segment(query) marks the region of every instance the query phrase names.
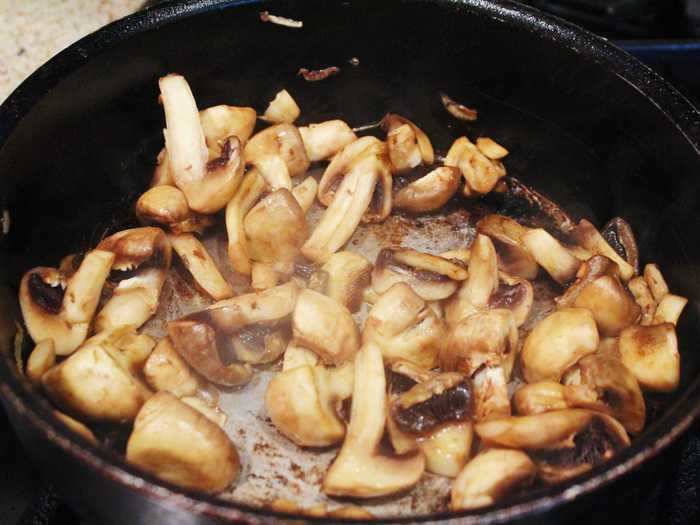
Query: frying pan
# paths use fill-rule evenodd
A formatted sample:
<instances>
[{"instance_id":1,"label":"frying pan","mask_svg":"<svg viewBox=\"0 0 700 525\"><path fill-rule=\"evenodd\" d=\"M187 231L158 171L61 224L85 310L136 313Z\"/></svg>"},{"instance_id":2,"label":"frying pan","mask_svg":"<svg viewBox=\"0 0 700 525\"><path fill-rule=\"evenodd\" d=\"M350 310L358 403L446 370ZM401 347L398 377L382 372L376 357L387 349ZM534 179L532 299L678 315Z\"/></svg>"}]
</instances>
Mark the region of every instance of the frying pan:
<instances>
[{"instance_id":1,"label":"frying pan","mask_svg":"<svg viewBox=\"0 0 700 525\"><path fill-rule=\"evenodd\" d=\"M698 203L700 199L700 116L688 101L645 66L603 40L580 29L510 1L464 0L307 1L293 0L276 2L200 0L167 3L118 21L76 43L39 69L0 107L0 204L12 221L0 240L1 310L0 394L11 422L32 459L55 484L60 494L86 517L97 523L267 523L279 518L309 520L185 491L137 471L112 450L92 447L53 419L49 404L22 381L14 363L12 345L17 315L16 290L22 271L96 244L105 233L132 225L131 205L147 184L162 138L162 112L157 103L157 77L176 70L188 79L201 107L227 102L262 108L281 87L289 88L303 109L303 122L341 117L354 126L374 121L388 110L405 115L420 124L440 150L459 134L492 136L509 148L508 172L549 195L573 214L588 217L599 226L619 214L633 225L644 260L659 262L672 290L691 299L678 328L682 363L681 385L673 395L649 397L650 423L633 445L609 462L567 483L514 496L490 508L466 514L410 515L396 522L450 520L456 523L563 520L582 511L612 506L622 484L638 481L637 467L653 468L659 454L689 427L700 411L700 322L698 314L700 256ZM468 125L452 120L440 105L438 91L479 110L479 121ZM300 67L314 68L339 65L342 74L318 83L306 83L295 74ZM305 21L302 31L261 23L257 13L263 9ZM356 56L360 66L347 63Z\"/></svg>"}]
</instances>

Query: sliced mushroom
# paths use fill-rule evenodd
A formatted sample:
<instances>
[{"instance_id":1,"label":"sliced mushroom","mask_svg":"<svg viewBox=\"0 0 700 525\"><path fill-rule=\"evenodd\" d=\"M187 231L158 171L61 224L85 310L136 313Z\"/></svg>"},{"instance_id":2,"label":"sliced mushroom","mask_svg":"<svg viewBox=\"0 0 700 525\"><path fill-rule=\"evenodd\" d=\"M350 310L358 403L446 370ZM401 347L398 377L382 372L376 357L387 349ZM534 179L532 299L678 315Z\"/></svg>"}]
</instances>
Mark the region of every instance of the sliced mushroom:
<instances>
[{"instance_id":1,"label":"sliced mushroom","mask_svg":"<svg viewBox=\"0 0 700 525\"><path fill-rule=\"evenodd\" d=\"M86 337L104 285L115 257L113 253L103 250L94 250L85 256L76 272L67 280L57 269L44 267L35 268L25 273L20 283L19 300L24 322L31 337L37 343L49 339L53 341L57 355L68 355L81 345Z\"/></svg>"},{"instance_id":2,"label":"sliced mushroom","mask_svg":"<svg viewBox=\"0 0 700 525\"><path fill-rule=\"evenodd\" d=\"M511 408L508 390L508 379L512 367L513 357L510 360L499 366L484 366L475 373L472 380L474 395L474 420L478 421L482 421L494 418L509 416L511 413Z\"/></svg>"},{"instance_id":3,"label":"sliced mushroom","mask_svg":"<svg viewBox=\"0 0 700 525\"><path fill-rule=\"evenodd\" d=\"M37 343L27 360L25 372L26 376L32 384L36 384L40 383L42 376L56 364L56 353L53 339L46 339Z\"/></svg>"},{"instance_id":4,"label":"sliced mushroom","mask_svg":"<svg viewBox=\"0 0 700 525\"><path fill-rule=\"evenodd\" d=\"M471 452L473 436L473 426L471 422L465 422L454 424L449 424L437 429L426 437L419 439L419 446L426 459L426 470L435 474L448 477L456 477L469 459Z\"/></svg>"},{"instance_id":5,"label":"sliced mushroom","mask_svg":"<svg viewBox=\"0 0 700 525\"><path fill-rule=\"evenodd\" d=\"M490 449L475 456L458 475L452 487L450 505L451 510L468 510L492 505L520 486L527 485L535 478L536 468L529 456L520 450L500 449Z\"/></svg>"},{"instance_id":6,"label":"sliced mushroom","mask_svg":"<svg viewBox=\"0 0 700 525\"><path fill-rule=\"evenodd\" d=\"M353 312L359 311L362 301L363 291L369 286L372 270L372 265L364 256L348 251L342 251L331 255L327 262L320 269L322 276L317 273L317 277L311 279L317 282L318 288L310 287L330 297Z\"/></svg>"},{"instance_id":7,"label":"sliced mushroom","mask_svg":"<svg viewBox=\"0 0 700 525\"><path fill-rule=\"evenodd\" d=\"M274 268L272 264L257 262L253 262L251 265L251 288L256 292L260 292L274 287L278 285L280 280L280 275Z\"/></svg>"},{"instance_id":8,"label":"sliced mushroom","mask_svg":"<svg viewBox=\"0 0 700 525\"><path fill-rule=\"evenodd\" d=\"M620 277L626 282L630 280L635 274L634 267L620 256L590 222L586 219L582 219L571 233L577 243L595 254L606 256L618 265Z\"/></svg>"},{"instance_id":9,"label":"sliced mushroom","mask_svg":"<svg viewBox=\"0 0 700 525\"><path fill-rule=\"evenodd\" d=\"M669 288L659 268L656 264L647 264L644 269L643 276L654 298L657 303L663 299L663 297L669 293Z\"/></svg>"},{"instance_id":10,"label":"sliced mushroom","mask_svg":"<svg viewBox=\"0 0 700 525\"><path fill-rule=\"evenodd\" d=\"M187 396L180 398L182 402L195 409L221 428L223 429L228 419L227 414L220 409L217 405L212 404L200 397Z\"/></svg>"},{"instance_id":11,"label":"sliced mushroom","mask_svg":"<svg viewBox=\"0 0 700 525\"><path fill-rule=\"evenodd\" d=\"M368 314L362 334L363 343L374 343L380 348L385 362L392 363L399 360L412 362L426 369L434 368L438 362L438 356L443 345L446 334L446 330L442 322L424 300L419 296L406 283L397 283L381 295Z\"/></svg>"},{"instance_id":12,"label":"sliced mushroom","mask_svg":"<svg viewBox=\"0 0 700 525\"><path fill-rule=\"evenodd\" d=\"M647 283L643 277L639 276L632 279L628 282L628 288L634 297L637 304L640 308L641 316L639 323L642 325L647 325L652 324L657 306Z\"/></svg>"},{"instance_id":13,"label":"sliced mushroom","mask_svg":"<svg viewBox=\"0 0 700 525\"><path fill-rule=\"evenodd\" d=\"M226 207L225 218L228 241L228 256L235 271L244 274L251 274L251 264L244 227L244 218L263 193L266 185L264 179L257 169L253 169L246 173L240 186Z\"/></svg>"},{"instance_id":14,"label":"sliced mushroom","mask_svg":"<svg viewBox=\"0 0 700 525\"><path fill-rule=\"evenodd\" d=\"M52 413L62 423L72 431L80 436L93 445L98 445L98 441L93 432L83 423L57 410L53 410Z\"/></svg>"},{"instance_id":15,"label":"sliced mushroom","mask_svg":"<svg viewBox=\"0 0 700 525\"><path fill-rule=\"evenodd\" d=\"M409 166L398 159L402 156L405 160L417 154L417 163L410 167L414 167L421 163L428 165L434 164L434 151L431 142L425 133L411 121L399 115L388 113L382 120L380 124L388 134L387 141L389 145L389 153L394 167L399 170L409 167ZM404 130L398 133L406 138L397 137L400 148L392 154L392 134L396 134L399 129ZM398 164L393 161L398 160ZM409 132L405 131L408 127Z\"/></svg>"},{"instance_id":16,"label":"sliced mushroom","mask_svg":"<svg viewBox=\"0 0 700 525\"><path fill-rule=\"evenodd\" d=\"M197 376L187 363L175 350L170 339L166 337L161 339L150 354L143 367L143 374L147 384L155 391L168 391L177 397L194 396L203 387L201 379Z\"/></svg>"},{"instance_id":17,"label":"sliced mushroom","mask_svg":"<svg viewBox=\"0 0 700 525\"><path fill-rule=\"evenodd\" d=\"M634 375L642 388L652 391L665 392L671 392L677 388L680 380L680 357L675 329L672 322L648 326L631 326L622 331L619 338L619 349L622 362Z\"/></svg>"},{"instance_id":18,"label":"sliced mushroom","mask_svg":"<svg viewBox=\"0 0 700 525\"><path fill-rule=\"evenodd\" d=\"M394 195L392 203L393 207L415 213L421 213L435 210L441 208L457 191L461 177L460 172L455 168L443 166L437 168L420 178L412 182L400 190Z\"/></svg>"},{"instance_id":19,"label":"sliced mushroom","mask_svg":"<svg viewBox=\"0 0 700 525\"><path fill-rule=\"evenodd\" d=\"M250 162L259 172L262 176L271 190L286 189L291 191L292 187L292 181L285 161L278 155L266 155L256 158L254 162Z\"/></svg>"},{"instance_id":20,"label":"sliced mushroom","mask_svg":"<svg viewBox=\"0 0 700 525\"><path fill-rule=\"evenodd\" d=\"M559 306L573 306L590 310L594 317L601 335L608 336L617 336L621 330L637 321L640 314L640 308L618 278L618 266L611 260L604 256L596 255L581 265L577 273L577 279L568 289L565 294L556 300Z\"/></svg>"},{"instance_id":21,"label":"sliced mushroom","mask_svg":"<svg viewBox=\"0 0 700 525\"><path fill-rule=\"evenodd\" d=\"M382 294L397 283L407 283L423 300L432 301L444 299L452 295L459 285L459 281L463 281L467 276L466 270L461 266L441 257L408 249L399 249L383 248L377 257L372 275L372 286L375 292Z\"/></svg>"},{"instance_id":22,"label":"sliced mushroom","mask_svg":"<svg viewBox=\"0 0 700 525\"><path fill-rule=\"evenodd\" d=\"M356 135L348 125L342 120L331 120L325 122L314 124L299 128L308 157L311 162L319 161L328 159L334 156L346 146L358 139Z\"/></svg>"},{"instance_id":23,"label":"sliced mushroom","mask_svg":"<svg viewBox=\"0 0 700 525\"><path fill-rule=\"evenodd\" d=\"M623 218L617 217L612 219L606 224L601 232L602 236L611 247L626 261L632 266L635 274L639 274L639 253L635 237L631 226Z\"/></svg>"},{"instance_id":24,"label":"sliced mushroom","mask_svg":"<svg viewBox=\"0 0 700 525\"><path fill-rule=\"evenodd\" d=\"M296 345L292 342L290 342L285 350L282 367L282 371L285 371L302 366L315 366L319 364L320 358L313 352L303 347Z\"/></svg>"},{"instance_id":25,"label":"sliced mushroom","mask_svg":"<svg viewBox=\"0 0 700 525\"><path fill-rule=\"evenodd\" d=\"M418 482L425 468L425 461L421 452L399 457L386 457L379 454L378 447L383 434L387 415L386 406L386 382L381 352L378 347L368 343L359 351L355 360L354 383L350 421L345 439L340 452L327 472L322 485L323 493L334 496L348 496L365 498L385 496L410 488Z\"/></svg>"},{"instance_id":26,"label":"sliced mushroom","mask_svg":"<svg viewBox=\"0 0 700 525\"><path fill-rule=\"evenodd\" d=\"M310 162L305 149L302 137L298 129L290 124L277 124L263 130L251 137L245 147L244 156L246 163L254 164L264 157L273 156L280 157L284 162L290 176L295 177L304 173L308 170Z\"/></svg>"},{"instance_id":27,"label":"sliced mushroom","mask_svg":"<svg viewBox=\"0 0 700 525\"><path fill-rule=\"evenodd\" d=\"M581 263L578 258L574 256L560 243L553 236L543 229L532 229L522 234L522 241L527 250L530 252L539 265L543 267L552 278L561 285L565 285L574 278Z\"/></svg>"},{"instance_id":28,"label":"sliced mushroom","mask_svg":"<svg viewBox=\"0 0 700 525\"><path fill-rule=\"evenodd\" d=\"M565 374L563 382L566 386L565 391L565 396L568 406L586 408L608 413L620 421L627 431L631 433L639 433L644 427L646 413L644 400L637 381L634 376L621 361L615 358L594 354L583 358Z\"/></svg>"},{"instance_id":29,"label":"sliced mushroom","mask_svg":"<svg viewBox=\"0 0 700 525\"><path fill-rule=\"evenodd\" d=\"M476 145L480 152L490 159L495 160L499 160L507 156L509 152L506 148L496 142L492 139L487 137L479 137L476 141Z\"/></svg>"},{"instance_id":30,"label":"sliced mushroom","mask_svg":"<svg viewBox=\"0 0 700 525\"><path fill-rule=\"evenodd\" d=\"M399 173L407 171L416 167L421 164L422 159L421 152L416 140L416 136L411 126L407 124L403 124L390 130L387 134L387 139L386 139L389 157L392 167L392 172Z\"/></svg>"},{"instance_id":31,"label":"sliced mushroom","mask_svg":"<svg viewBox=\"0 0 700 525\"><path fill-rule=\"evenodd\" d=\"M285 353L290 337L288 329L281 329L257 325L244 328L232 336L232 344L234 353L237 359L243 362L257 365L271 363L275 361Z\"/></svg>"},{"instance_id":32,"label":"sliced mushroom","mask_svg":"<svg viewBox=\"0 0 700 525\"><path fill-rule=\"evenodd\" d=\"M298 118L301 112L299 107L287 90L283 89L277 93L275 97L269 104L262 118L265 120L274 124L284 123L291 124Z\"/></svg>"},{"instance_id":33,"label":"sliced mushroom","mask_svg":"<svg viewBox=\"0 0 700 525\"><path fill-rule=\"evenodd\" d=\"M594 318L590 310L579 308L563 308L552 313L540 321L528 335L524 343L521 355L521 363L523 375L526 381L531 383L546 380L559 381L565 371L583 357L596 351L599 341L599 337Z\"/></svg>"},{"instance_id":34,"label":"sliced mushroom","mask_svg":"<svg viewBox=\"0 0 700 525\"><path fill-rule=\"evenodd\" d=\"M219 354L216 332L210 325L199 321L185 319L168 322L168 332L173 346L178 353L191 367L208 380L218 385L227 386L238 386L247 383L252 377L252 371L248 365L236 363L224 365Z\"/></svg>"},{"instance_id":35,"label":"sliced mushroom","mask_svg":"<svg viewBox=\"0 0 700 525\"><path fill-rule=\"evenodd\" d=\"M460 170L465 180L463 192L466 196L477 194L486 194L492 191L500 179L506 175L506 169L500 160L490 159L475 145L466 136L457 139L450 148L444 162L446 166L455 167Z\"/></svg>"},{"instance_id":36,"label":"sliced mushroom","mask_svg":"<svg viewBox=\"0 0 700 525\"><path fill-rule=\"evenodd\" d=\"M659 302L653 318L653 324L670 323L676 325L679 318L688 302L687 298L668 293Z\"/></svg>"},{"instance_id":37,"label":"sliced mushroom","mask_svg":"<svg viewBox=\"0 0 700 525\"><path fill-rule=\"evenodd\" d=\"M489 300L488 308L493 309L505 309L510 310L513 314L514 320L517 327L522 326L529 317L534 301L534 288L531 282L525 279L510 276L500 272L500 283L497 290L492 294Z\"/></svg>"},{"instance_id":38,"label":"sliced mushroom","mask_svg":"<svg viewBox=\"0 0 700 525\"><path fill-rule=\"evenodd\" d=\"M538 272L538 264L534 257L525 247L522 237L529 230L507 216L495 215L488 215L477 222L477 231L491 238L497 255L499 269L507 274L531 280L536 279Z\"/></svg>"},{"instance_id":39,"label":"sliced mushroom","mask_svg":"<svg viewBox=\"0 0 700 525\"><path fill-rule=\"evenodd\" d=\"M168 238L173 249L178 255L198 285L210 296L217 301L233 296L234 292L219 270L203 244L193 234L181 234L179 235L169 235Z\"/></svg>"},{"instance_id":40,"label":"sliced mushroom","mask_svg":"<svg viewBox=\"0 0 700 525\"><path fill-rule=\"evenodd\" d=\"M134 427L127 444L126 457L127 461L163 480L185 488L211 493L222 491L234 482L240 471L240 460L235 447L223 430L199 411L183 402L167 392L160 392L152 397L141 409L134 423Z\"/></svg>"},{"instance_id":41,"label":"sliced mushroom","mask_svg":"<svg viewBox=\"0 0 700 525\"><path fill-rule=\"evenodd\" d=\"M349 364L337 369L327 369L321 366L302 365L288 369L274 376L268 385L265 396L266 412L277 429L286 437L298 445L305 447L324 447L339 443L345 435L345 425L338 413L339 405L352 394L353 382L353 365Z\"/></svg>"},{"instance_id":42,"label":"sliced mushroom","mask_svg":"<svg viewBox=\"0 0 700 525\"><path fill-rule=\"evenodd\" d=\"M173 232L177 234L182 233L196 232L200 233L215 222L211 216L199 214L190 210L184 193L175 186L167 185L157 185L145 192L138 200L136 204L136 215L143 224L161 224L166 226Z\"/></svg>"},{"instance_id":43,"label":"sliced mushroom","mask_svg":"<svg viewBox=\"0 0 700 525\"><path fill-rule=\"evenodd\" d=\"M357 327L348 309L333 299L317 292L306 289L300 292L293 312L292 321L293 334L295 343L315 352L327 364L341 364L352 360L359 348L359 336Z\"/></svg>"},{"instance_id":44,"label":"sliced mushroom","mask_svg":"<svg viewBox=\"0 0 700 525\"><path fill-rule=\"evenodd\" d=\"M125 422L133 420L144 402L150 397L151 393L133 373L133 367L128 355L123 352L119 345L121 337L103 334L88 340L71 356L46 372L42 377L43 387L50 399L64 411L81 419L92 421Z\"/></svg>"},{"instance_id":45,"label":"sliced mushroom","mask_svg":"<svg viewBox=\"0 0 700 525\"><path fill-rule=\"evenodd\" d=\"M496 252L491 239L485 235L477 234L471 248L469 263L469 272L467 280L463 283L457 292L445 305L445 316L448 326L455 325L462 319L474 313L480 309L487 307L491 296L498 288L498 272Z\"/></svg>"},{"instance_id":46,"label":"sliced mushroom","mask_svg":"<svg viewBox=\"0 0 700 525\"><path fill-rule=\"evenodd\" d=\"M112 331L121 327L138 328L156 312L162 287L165 281L171 262L171 246L166 235L160 228L145 227L121 231L105 239L98 245L98 249L110 251L115 254L112 275L123 273L111 297L104 305L96 317L95 323L96 331Z\"/></svg>"},{"instance_id":47,"label":"sliced mushroom","mask_svg":"<svg viewBox=\"0 0 700 525\"><path fill-rule=\"evenodd\" d=\"M353 164L352 168L343 178L333 199L313 232L302 248L302 253L314 262L324 262L350 239L361 220L382 220L389 214L391 206L391 178L387 166L387 162L374 152L369 151ZM381 202L376 212L372 210L372 201L376 190L380 191ZM322 189L323 179L319 187L319 200Z\"/></svg>"},{"instance_id":48,"label":"sliced mushroom","mask_svg":"<svg viewBox=\"0 0 700 525\"><path fill-rule=\"evenodd\" d=\"M244 164L241 157L242 141L234 135L225 138L218 157L210 160L205 137L194 97L186 80L180 75L170 74L160 79L159 83L167 127L164 132L170 172L176 185L184 192L190 208L201 213L213 213L224 207L232 197L242 179Z\"/></svg>"},{"instance_id":49,"label":"sliced mushroom","mask_svg":"<svg viewBox=\"0 0 700 525\"><path fill-rule=\"evenodd\" d=\"M451 327L446 344L440 354L440 367L444 370L454 370L470 376L483 366L496 366L511 362L517 350L518 332L512 312L505 309L495 309L474 314L463 319ZM506 370L509 377L512 365Z\"/></svg>"},{"instance_id":50,"label":"sliced mushroom","mask_svg":"<svg viewBox=\"0 0 700 525\"><path fill-rule=\"evenodd\" d=\"M535 415L548 412L570 408L567 398L565 394L566 388L561 383L550 381L541 381L521 386L513 395L512 404L517 414L522 415Z\"/></svg>"},{"instance_id":51,"label":"sliced mushroom","mask_svg":"<svg viewBox=\"0 0 700 525\"><path fill-rule=\"evenodd\" d=\"M291 273L293 262L307 236L307 228L304 213L291 192L285 189L279 189L266 196L247 213L244 220L244 230L247 237L247 247L251 260L272 264L274 269L283 273Z\"/></svg>"},{"instance_id":52,"label":"sliced mushroom","mask_svg":"<svg viewBox=\"0 0 700 525\"><path fill-rule=\"evenodd\" d=\"M301 183L295 186L292 190L292 194L299 204L305 215L314 203L318 187L318 184L313 177L309 176Z\"/></svg>"},{"instance_id":53,"label":"sliced mushroom","mask_svg":"<svg viewBox=\"0 0 700 525\"><path fill-rule=\"evenodd\" d=\"M244 145L252 134L256 124L257 113L253 108L224 105L217 105L199 111L199 117L206 143L210 153L210 159L217 158L223 148L227 137L235 136Z\"/></svg>"}]
</instances>

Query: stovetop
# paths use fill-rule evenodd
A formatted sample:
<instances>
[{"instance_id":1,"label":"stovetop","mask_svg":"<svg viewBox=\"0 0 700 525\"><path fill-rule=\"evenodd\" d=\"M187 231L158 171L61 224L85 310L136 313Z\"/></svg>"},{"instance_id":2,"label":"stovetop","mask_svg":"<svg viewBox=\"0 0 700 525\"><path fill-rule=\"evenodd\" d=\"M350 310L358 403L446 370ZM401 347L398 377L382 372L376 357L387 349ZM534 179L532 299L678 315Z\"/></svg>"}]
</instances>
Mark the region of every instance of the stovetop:
<instances>
[{"instance_id":1,"label":"stovetop","mask_svg":"<svg viewBox=\"0 0 700 525\"><path fill-rule=\"evenodd\" d=\"M521 0L524 2L579 24L607 37L654 68L700 107L700 0ZM574 518L567 525L598 523L616 523L647 525L687 525L700 523L700 421L685 436L663 453L660 459L630 476L613 497L590 507L590 512ZM4 415L0 409L0 523L24 525L75 525L81 521L58 496L54 488L43 480L31 465L9 428Z\"/></svg>"}]
</instances>

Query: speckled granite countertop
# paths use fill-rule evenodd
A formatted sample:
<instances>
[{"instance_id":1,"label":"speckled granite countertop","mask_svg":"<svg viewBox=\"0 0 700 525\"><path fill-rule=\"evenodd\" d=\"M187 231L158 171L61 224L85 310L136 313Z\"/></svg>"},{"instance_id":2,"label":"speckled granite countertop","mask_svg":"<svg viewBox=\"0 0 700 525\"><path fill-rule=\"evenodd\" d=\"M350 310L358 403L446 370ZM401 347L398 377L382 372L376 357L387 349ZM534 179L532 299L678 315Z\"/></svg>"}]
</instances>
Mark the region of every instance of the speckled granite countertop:
<instances>
[{"instance_id":1,"label":"speckled granite countertop","mask_svg":"<svg viewBox=\"0 0 700 525\"><path fill-rule=\"evenodd\" d=\"M104 25L133 12L143 4L143 0L0 0L0 101L4 100L26 77L55 54L77 40Z\"/></svg>"}]
</instances>

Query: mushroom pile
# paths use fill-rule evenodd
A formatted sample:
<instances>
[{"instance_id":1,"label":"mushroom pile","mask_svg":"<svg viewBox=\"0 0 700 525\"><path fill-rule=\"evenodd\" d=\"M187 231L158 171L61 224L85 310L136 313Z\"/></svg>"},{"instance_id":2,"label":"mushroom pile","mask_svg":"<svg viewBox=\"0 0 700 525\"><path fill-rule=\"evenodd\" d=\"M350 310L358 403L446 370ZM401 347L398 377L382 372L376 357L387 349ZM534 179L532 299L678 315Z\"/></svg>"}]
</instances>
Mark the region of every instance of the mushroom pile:
<instances>
[{"instance_id":1,"label":"mushroom pile","mask_svg":"<svg viewBox=\"0 0 700 525\"><path fill-rule=\"evenodd\" d=\"M127 429L126 460L147 473L182 487L216 494L234 485L241 469L238 451L225 427L228 416L218 406L217 388L244 388L262 369L275 371L263 397L266 416L279 434L308 453L339 447L319 486L326 496L363 499L408 492L426 474L453 478L449 508L459 510L487 506L529 485L560 482L589 470L614 456L645 428L645 392L670 392L679 385L680 369L676 324L688 300L672 293L655 263L640 268L640 257L630 224L618 217L599 230L585 218L576 222L554 203L507 174L503 160L509 152L492 139L459 137L439 157L426 133L405 117L389 113L372 133L360 137L341 119L295 127L301 109L286 90L280 91L260 118L253 108L218 105L200 111L184 77L171 73L158 81L166 121L165 140L149 189L135 203L135 215L143 226L113 233L88 252L65 257L56 268L33 267L21 279L19 298L26 328L35 345L26 362L25 375L55 406L58 419L88 441L99 444L105 424ZM362 227L400 216L409 221L441 213L449 202L468 210L499 199L515 199L534 213L517 217L496 213L474 213L471 238L447 252L429 253L386 240L372 259L354 250L351 239ZM207 300L203 308L164 322L165 332L156 338L143 328L159 311L169 272L181 271ZM360 507L306 511L296 503L280 499L270 506L315 515L369 517ZM536 309L542 282L557 292L548 309ZM205 231L221 240L223 257L204 245Z\"/></svg>"}]
</instances>

